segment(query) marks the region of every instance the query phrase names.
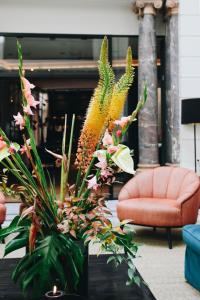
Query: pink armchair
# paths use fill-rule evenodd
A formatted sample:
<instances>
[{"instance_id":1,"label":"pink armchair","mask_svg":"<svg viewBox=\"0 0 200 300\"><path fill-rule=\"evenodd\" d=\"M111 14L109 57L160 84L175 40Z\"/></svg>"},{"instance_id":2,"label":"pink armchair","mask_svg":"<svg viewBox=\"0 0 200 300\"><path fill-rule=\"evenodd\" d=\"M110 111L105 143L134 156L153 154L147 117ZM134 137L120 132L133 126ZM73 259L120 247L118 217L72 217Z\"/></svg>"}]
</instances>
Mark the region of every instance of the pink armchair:
<instances>
[{"instance_id":1,"label":"pink armchair","mask_svg":"<svg viewBox=\"0 0 200 300\"><path fill-rule=\"evenodd\" d=\"M168 240L169 248L172 249L171 227L181 227L187 224L192 224L196 223L200 201L200 185L199 178L193 171L177 167L159 167L151 170L141 172L128 182L121 190L118 197L117 212L118 217L120 220L129 219L133 220L133 224L156 227L163 227L167 229Z\"/></svg>"}]
</instances>

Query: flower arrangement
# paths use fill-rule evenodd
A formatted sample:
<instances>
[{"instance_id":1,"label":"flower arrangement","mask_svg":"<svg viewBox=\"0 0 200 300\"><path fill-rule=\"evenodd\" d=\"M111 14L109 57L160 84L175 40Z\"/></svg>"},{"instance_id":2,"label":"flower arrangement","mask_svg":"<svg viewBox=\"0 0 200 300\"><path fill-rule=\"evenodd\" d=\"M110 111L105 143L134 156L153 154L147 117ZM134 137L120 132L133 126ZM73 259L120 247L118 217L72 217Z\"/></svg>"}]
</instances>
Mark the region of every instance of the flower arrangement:
<instances>
[{"instance_id":1,"label":"flower arrangement","mask_svg":"<svg viewBox=\"0 0 200 300\"><path fill-rule=\"evenodd\" d=\"M82 249L76 241L82 241L86 246L90 242L98 243L100 251L106 251L112 254L107 261L112 262L117 266L123 262L128 264L128 277L127 284L135 283L139 284L139 279L135 274L133 260L136 255L138 247L133 238L133 233L128 220L121 223L118 227L113 227L109 217L110 212L106 206L104 198L98 190L105 184L112 184L115 179L115 174L124 171L134 175L134 167L130 149L121 143L130 125L135 119L138 112L143 106L147 97L146 86L144 90L144 98L139 101L137 107L130 116L120 118L129 89L133 81L132 53L130 48L128 48L126 63L126 70L123 76L116 83L112 68L108 61L108 44L106 36L102 44L100 57L98 65L100 79L92 97L83 126L79 140L75 164L77 168L76 182L69 184L68 180L70 168L75 116L73 115L70 134L67 133L67 116L65 116L65 127L63 135L62 154L57 154L47 150L51 154L61 160L61 172L60 195L56 194L55 187L49 175L44 169L37 150L31 123L31 117L39 102L33 98L31 91L34 87L25 77L25 72L23 68L22 50L21 45L17 42L19 65L19 74L22 96L22 111L15 115L14 119L22 134L24 142L22 146L10 140L0 128L0 162L3 167L3 174L1 184L2 189L11 193L12 187L8 189L5 173L9 172L15 177L18 183L14 191L20 195L24 207L21 215L15 217L9 226L0 230L0 240L15 232L14 237L6 244L5 255L26 246L27 251L14 270L12 276L13 280L19 283L24 294L31 290L36 295L42 294L54 285L56 280L59 286L69 292L75 292L83 272L84 257ZM31 168L27 166L23 160L24 155L29 160ZM120 254L119 249L123 249L125 254Z\"/></svg>"}]
</instances>

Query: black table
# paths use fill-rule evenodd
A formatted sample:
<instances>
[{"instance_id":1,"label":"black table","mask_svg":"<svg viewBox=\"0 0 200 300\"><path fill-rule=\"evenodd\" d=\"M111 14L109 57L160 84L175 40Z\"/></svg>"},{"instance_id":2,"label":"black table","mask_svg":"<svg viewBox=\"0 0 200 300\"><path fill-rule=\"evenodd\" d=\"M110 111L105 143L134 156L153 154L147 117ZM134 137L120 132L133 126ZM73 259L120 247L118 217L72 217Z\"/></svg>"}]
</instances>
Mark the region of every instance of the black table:
<instances>
[{"instance_id":1,"label":"black table","mask_svg":"<svg viewBox=\"0 0 200 300\"><path fill-rule=\"evenodd\" d=\"M127 278L127 269L126 265L120 265L117 269L106 263L108 256L106 255L102 255L97 258L96 256L89 256L89 295L88 300L156 300L156 299L151 292L147 286L143 283L141 283L141 287L134 285L127 287L125 283ZM0 300L23 300L23 297L18 287L12 282L11 277L11 273L14 267L18 261L18 259L4 259L0 261ZM139 273L137 275L141 277Z\"/></svg>"}]
</instances>

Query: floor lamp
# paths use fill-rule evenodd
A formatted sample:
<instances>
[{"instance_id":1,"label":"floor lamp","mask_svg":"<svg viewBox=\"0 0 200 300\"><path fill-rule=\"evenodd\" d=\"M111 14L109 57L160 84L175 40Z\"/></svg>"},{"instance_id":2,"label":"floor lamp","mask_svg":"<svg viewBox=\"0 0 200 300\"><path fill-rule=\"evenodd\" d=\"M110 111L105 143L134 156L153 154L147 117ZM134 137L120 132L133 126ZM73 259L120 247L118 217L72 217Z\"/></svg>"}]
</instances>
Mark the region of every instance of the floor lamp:
<instances>
[{"instance_id":1,"label":"floor lamp","mask_svg":"<svg viewBox=\"0 0 200 300\"><path fill-rule=\"evenodd\" d=\"M199 123L200 123L200 98L192 98L188 99L184 99L182 100L181 111L181 124L193 124L194 126L194 157L195 173L197 170L197 161L196 148L197 150L196 141L196 124Z\"/></svg>"}]
</instances>

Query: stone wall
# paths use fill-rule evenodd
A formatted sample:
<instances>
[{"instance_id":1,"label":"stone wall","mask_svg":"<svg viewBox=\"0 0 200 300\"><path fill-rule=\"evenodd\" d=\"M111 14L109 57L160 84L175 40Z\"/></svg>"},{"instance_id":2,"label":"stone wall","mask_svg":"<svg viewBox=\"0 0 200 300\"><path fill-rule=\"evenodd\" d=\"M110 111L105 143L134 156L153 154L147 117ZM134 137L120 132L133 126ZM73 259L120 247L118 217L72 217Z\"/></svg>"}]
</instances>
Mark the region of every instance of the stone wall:
<instances>
[{"instance_id":1,"label":"stone wall","mask_svg":"<svg viewBox=\"0 0 200 300\"><path fill-rule=\"evenodd\" d=\"M200 0L182 0L180 1L179 36L179 49L180 76L179 74L180 82L180 106L181 104L181 99L188 98L193 98L200 97ZM193 125L181 125L180 157L181 161L181 166L183 166L194 170L194 138ZM197 125L197 159L200 160L200 125ZM197 169L198 173L200 173L200 170Z\"/></svg>"}]
</instances>

